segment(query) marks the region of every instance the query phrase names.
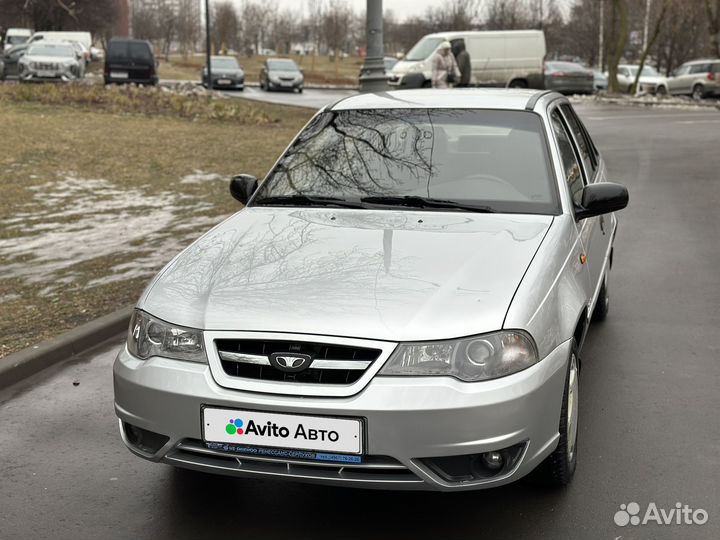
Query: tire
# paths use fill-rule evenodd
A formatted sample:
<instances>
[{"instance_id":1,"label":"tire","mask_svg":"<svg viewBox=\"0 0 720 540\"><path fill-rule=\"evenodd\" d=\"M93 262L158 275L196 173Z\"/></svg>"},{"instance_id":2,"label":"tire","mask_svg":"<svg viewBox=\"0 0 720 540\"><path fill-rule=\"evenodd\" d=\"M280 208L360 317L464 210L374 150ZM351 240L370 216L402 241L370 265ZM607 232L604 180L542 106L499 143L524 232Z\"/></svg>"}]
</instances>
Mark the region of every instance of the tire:
<instances>
[{"instance_id":1,"label":"tire","mask_svg":"<svg viewBox=\"0 0 720 540\"><path fill-rule=\"evenodd\" d=\"M664 86L658 86L656 90L656 95L661 96L666 96L668 92L667 93L667 88Z\"/></svg>"},{"instance_id":2,"label":"tire","mask_svg":"<svg viewBox=\"0 0 720 540\"><path fill-rule=\"evenodd\" d=\"M527 81L520 79L516 79L512 81L508 84L508 88L517 88L524 89L528 88L528 84Z\"/></svg>"},{"instance_id":3,"label":"tire","mask_svg":"<svg viewBox=\"0 0 720 540\"><path fill-rule=\"evenodd\" d=\"M609 304L610 300L609 296L608 287L609 274L607 271L603 279L603 283L600 289L595 307L593 311L592 318L593 321L604 321L607 317L609 309Z\"/></svg>"},{"instance_id":4,"label":"tire","mask_svg":"<svg viewBox=\"0 0 720 540\"><path fill-rule=\"evenodd\" d=\"M577 464L578 392L579 361L576 342L573 338L568 364L559 425L560 439L556 448L533 472L534 479L543 485L550 487L560 487L568 485L572 480Z\"/></svg>"},{"instance_id":5,"label":"tire","mask_svg":"<svg viewBox=\"0 0 720 540\"><path fill-rule=\"evenodd\" d=\"M298 89L298 93L301 94L303 93L303 88L301 87L299 88Z\"/></svg>"},{"instance_id":6,"label":"tire","mask_svg":"<svg viewBox=\"0 0 720 540\"><path fill-rule=\"evenodd\" d=\"M700 84L696 84L693 88L692 94L692 98L697 101L698 101L702 100L705 96L705 91L703 85Z\"/></svg>"}]
</instances>

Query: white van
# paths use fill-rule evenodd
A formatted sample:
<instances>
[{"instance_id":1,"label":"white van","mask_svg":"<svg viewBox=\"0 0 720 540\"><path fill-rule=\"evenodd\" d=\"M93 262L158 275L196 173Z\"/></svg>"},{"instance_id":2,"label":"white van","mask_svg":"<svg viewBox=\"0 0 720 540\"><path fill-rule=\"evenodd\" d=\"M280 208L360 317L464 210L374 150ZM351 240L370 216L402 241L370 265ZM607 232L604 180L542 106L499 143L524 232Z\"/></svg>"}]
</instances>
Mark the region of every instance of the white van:
<instances>
[{"instance_id":1,"label":"white van","mask_svg":"<svg viewBox=\"0 0 720 540\"><path fill-rule=\"evenodd\" d=\"M469 53L472 67L471 85L543 88L543 67L546 50L544 33L539 30L514 30L512 31L486 31L444 32L427 35L421 39L391 71L388 83L395 88L418 88L431 86L432 59L443 41L450 41L454 49L459 41L464 41L466 49Z\"/></svg>"},{"instance_id":2,"label":"white van","mask_svg":"<svg viewBox=\"0 0 720 540\"><path fill-rule=\"evenodd\" d=\"M26 42L28 41L33 33L33 31L29 29L19 28L9 28L6 33L4 40L3 51L6 51L12 47Z\"/></svg>"},{"instance_id":3,"label":"white van","mask_svg":"<svg viewBox=\"0 0 720 540\"><path fill-rule=\"evenodd\" d=\"M35 32L30 39L30 43L43 40L58 42L67 41L80 42L89 51L92 46L92 38L90 32L72 32L50 31L42 31L38 32Z\"/></svg>"}]
</instances>

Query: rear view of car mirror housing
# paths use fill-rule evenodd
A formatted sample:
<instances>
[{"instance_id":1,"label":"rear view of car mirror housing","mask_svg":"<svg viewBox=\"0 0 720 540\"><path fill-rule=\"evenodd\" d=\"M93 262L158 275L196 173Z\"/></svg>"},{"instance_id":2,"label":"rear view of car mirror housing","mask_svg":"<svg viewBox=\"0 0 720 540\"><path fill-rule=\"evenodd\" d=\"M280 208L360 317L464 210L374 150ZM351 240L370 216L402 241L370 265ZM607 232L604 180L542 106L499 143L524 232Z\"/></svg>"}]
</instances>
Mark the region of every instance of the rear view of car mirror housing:
<instances>
[{"instance_id":1,"label":"rear view of car mirror housing","mask_svg":"<svg viewBox=\"0 0 720 540\"><path fill-rule=\"evenodd\" d=\"M233 197L241 203L246 204L258 187L258 179L252 175L242 174L233 177L230 182L230 192Z\"/></svg>"},{"instance_id":2,"label":"rear view of car mirror housing","mask_svg":"<svg viewBox=\"0 0 720 540\"><path fill-rule=\"evenodd\" d=\"M603 182L601 183L591 184L585 187L582 192L581 205L576 207L575 212L576 220L580 220L620 210L627 206L629 199L628 190L623 186L617 183Z\"/></svg>"}]
</instances>

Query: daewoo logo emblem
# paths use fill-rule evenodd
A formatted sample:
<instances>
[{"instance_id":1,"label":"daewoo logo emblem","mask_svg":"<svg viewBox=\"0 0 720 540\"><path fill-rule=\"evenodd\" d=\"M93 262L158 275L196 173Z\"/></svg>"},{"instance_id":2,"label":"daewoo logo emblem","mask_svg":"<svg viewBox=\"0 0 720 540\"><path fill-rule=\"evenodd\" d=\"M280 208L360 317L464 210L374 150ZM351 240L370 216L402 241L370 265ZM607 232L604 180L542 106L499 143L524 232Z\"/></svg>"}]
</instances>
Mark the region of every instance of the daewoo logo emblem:
<instances>
[{"instance_id":1,"label":"daewoo logo emblem","mask_svg":"<svg viewBox=\"0 0 720 540\"><path fill-rule=\"evenodd\" d=\"M305 370L312 364L312 357L308 355L297 353L272 353L270 356L270 361L273 366L281 371L293 373Z\"/></svg>"}]
</instances>

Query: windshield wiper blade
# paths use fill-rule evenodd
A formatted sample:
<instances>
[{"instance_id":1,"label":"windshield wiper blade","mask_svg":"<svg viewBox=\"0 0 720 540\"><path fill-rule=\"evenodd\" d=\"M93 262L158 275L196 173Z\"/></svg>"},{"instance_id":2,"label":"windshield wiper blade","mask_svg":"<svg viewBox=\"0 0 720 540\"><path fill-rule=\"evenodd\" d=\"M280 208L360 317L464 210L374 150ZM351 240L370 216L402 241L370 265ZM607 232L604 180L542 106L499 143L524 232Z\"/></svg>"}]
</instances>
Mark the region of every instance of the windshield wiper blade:
<instances>
[{"instance_id":1,"label":"windshield wiper blade","mask_svg":"<svg viewBox=\"0 0 720 540\"><path fill-rule=\"evenodd\" d=\"M428 208L453 209L481 213L495 213L494 209L488 206L476 205L455 201L443 199L436 199L417 196L372 196L360 198L360 202L367 204L374 204L392 206L403 206L417 208Z\"/></svg>"},{"instance_id":2,"label":"windshield wiper blade","mask_svg":"<svg viewBox=\"0 0 720 540\"><path fill-rule=\"evenodd\" d=\"M253 201L253 206L332 206L346 208L364 208L362 203L333 197L319 197L303 195L291 195L289 196L276 196L266 197Z\"/></svg>"}]
</instances>

